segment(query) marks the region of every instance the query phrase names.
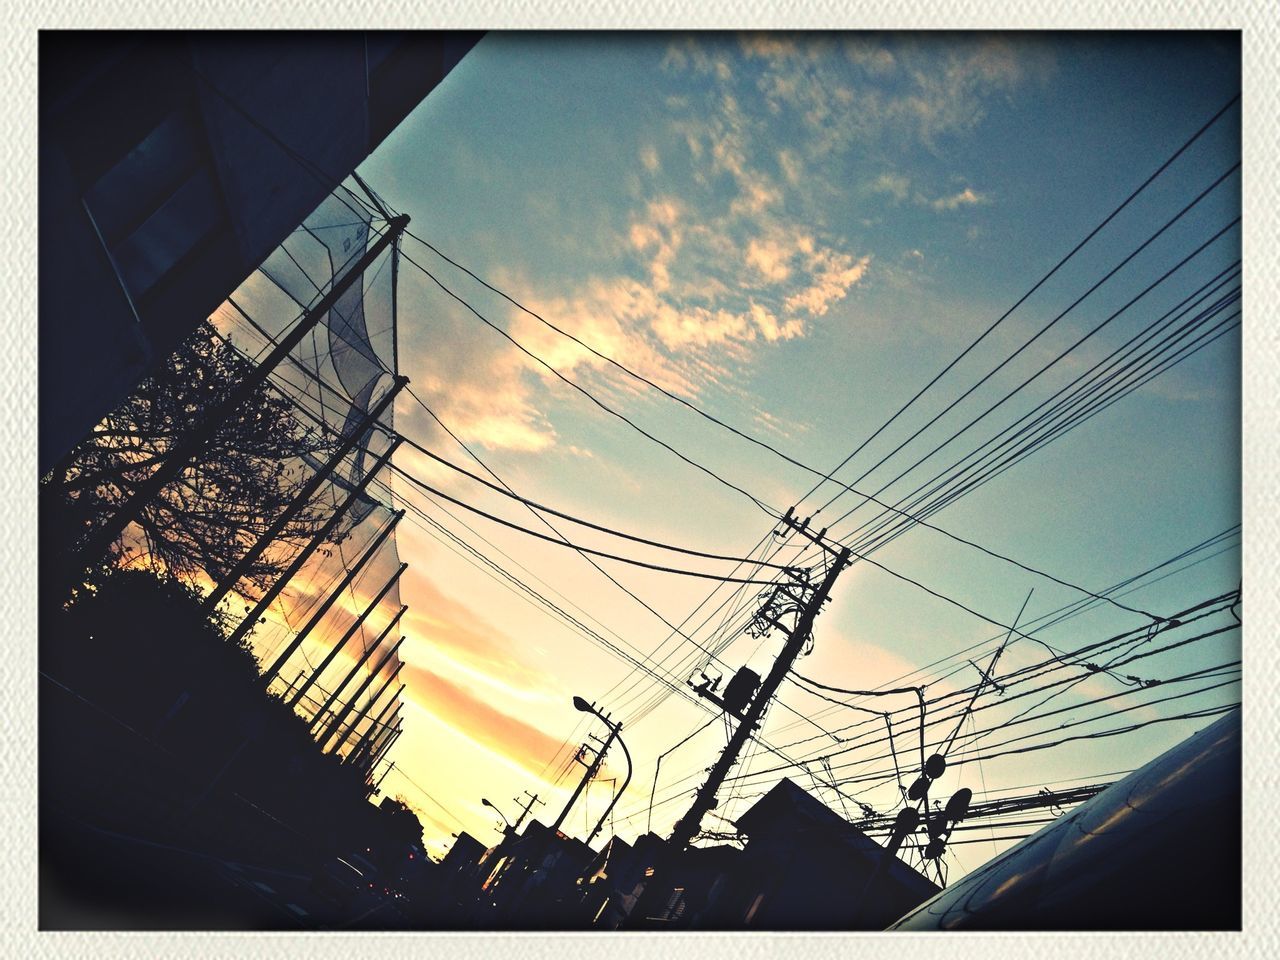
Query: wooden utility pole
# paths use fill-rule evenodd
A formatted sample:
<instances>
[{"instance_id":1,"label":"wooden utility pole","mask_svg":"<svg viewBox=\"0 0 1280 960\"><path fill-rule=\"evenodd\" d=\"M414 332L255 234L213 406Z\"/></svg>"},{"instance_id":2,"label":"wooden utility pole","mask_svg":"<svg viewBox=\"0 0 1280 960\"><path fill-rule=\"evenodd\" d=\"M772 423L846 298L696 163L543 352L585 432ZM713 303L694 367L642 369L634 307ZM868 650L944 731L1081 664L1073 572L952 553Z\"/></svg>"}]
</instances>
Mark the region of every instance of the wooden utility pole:
<instances>
[{"instance_id":1,"label":"wooden utility pole","mask_svg":"<svg viewBox=\"0 0 1280 960\"><path fill-rule=\"evenodd\" d=\"M610 747L617 736L621 727L621 723L614 724L606 719L610 726L610 733L592 761L587 766L583 776L563 809L550 828L552 832L557 831L563 823L577 799L590 781L595 777Z\"/></svg>"},{"instance_id":2,"label":"wooden utility pole","mask_svg":"<svg viewBox=\"0 0 1280 960\"><path fill-rule=\"evenodd\" d=\"M684 849L699 830L704 815L716 806L716 793L755 729L782 681L811 635L813 623L839 574L848 563L849 551L846 546L837 553L821 584L801 607L795 624L789 632L785 645L743 716L728 743L697 794L690 808L674 827L669 841L677 850ZM804 524L796 524L789 510L782 522L798 531L804 532ZM783 625L765 609L761 614L777 627Z\"/></svg>"},{"instance_id":3,"label":"wooden utility pole","mask_svg":"<svg viewBox=\"0 0 1280 960\"><path fill-rule=\"evenodd\" d=\"M403 732L403 720L400 720L393 733L388 736L376 750L376 754L373 758L370 764L370 770L384 758L390 751Z\"/></svg>"},{"instance_id":4,"label":"wooden utility pole","mask_svg":"<svg viewBox=\"0 0 1280 960\"><path fill-rule=\"evenodd\" d=\"M378 779L369 789L369 795L373 795L377 793L386 777L395 766L395 762L391 762Z\"/></svg>"},{"instance_id":5,"label":"wooden utility pole","mask_svg":"<svg viewBox=\"0 0 1280 960\"><path fill-rule=\"evenodd\" d=\"M517 830L529 814L534 805L543 803L536 794L530 794L527 790L523 793L528 799L523 808L520 816L511 828L513 834Z\"/></svg>"}]
</instances>

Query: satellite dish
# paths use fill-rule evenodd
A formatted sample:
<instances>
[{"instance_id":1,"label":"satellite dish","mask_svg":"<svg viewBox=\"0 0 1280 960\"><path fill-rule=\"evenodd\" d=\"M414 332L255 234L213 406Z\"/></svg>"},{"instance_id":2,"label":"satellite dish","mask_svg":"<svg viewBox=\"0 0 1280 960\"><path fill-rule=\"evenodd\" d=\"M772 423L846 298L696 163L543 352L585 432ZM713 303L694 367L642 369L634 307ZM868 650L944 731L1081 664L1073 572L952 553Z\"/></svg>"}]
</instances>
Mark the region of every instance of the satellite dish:
<instances>
[{"instance_id":1,"label":"satellite dish","mask_svg":"<svg viewBox=\"0 0 1280 960\"><path fill-rule=\"evenodd\" d=\"M941 755L935 753L926 760L924 768L924 774L931 780L935 780L942 776L946 769L947 764L945 758Z\"/></svg>"},{"instance_id":2,"label":"satellite dish","mask_svg":"<svg viewBox=\"0 0 1280 960\"><path fill-rule=\"evenodd\" d=\"M944 815L948 821L957 822L963 819L967 814L972 797L972 791L968 788L963 788L955 792L948 801L944 810Z\"/></svg>"},{"instance_id":3,"label":"satellite dish","mask_svg":"<svg viewBox=\"0 0 1280 960\"><path fill-rule=\"evenodd\" d=\"M933 838L927 845L923 853L924 858L928 860L935 860L940 858L945 849L945 841L940 838Z\"/></svg>"},{"instance_id":4,"label":"satellite dish","mask_svg":"<svg viewBox=\"0 0 1280 960\"><path fill-rule=\"evenodd\" d=\"M930 837L935 840L939 838L946 831L946 819L944 816L935 814L934 816L926 818L926 829Z\"/></svg>"},{"instance_id":5,"label":"satellite dish","mask_svg":"<svg viewBox=\"0 0 1280 960\"><path fill-rule=\"evenodd\" d=\"M908 790L908 798L913 801L921 799L927 792L929 782L925 777L920 777L913 782Z\"/></svg>"},{"instance_id":6,"label":"satellite dish","mask_svg":"<svg viewBox=\"0 0 1280 960\"><path fill-rule=\"evenodd\" d=\"M920 814L914 807L905 807L896 814L893 830L895 834L907 835L914 831L919 824Z\"/></svg>"}]
</instances>

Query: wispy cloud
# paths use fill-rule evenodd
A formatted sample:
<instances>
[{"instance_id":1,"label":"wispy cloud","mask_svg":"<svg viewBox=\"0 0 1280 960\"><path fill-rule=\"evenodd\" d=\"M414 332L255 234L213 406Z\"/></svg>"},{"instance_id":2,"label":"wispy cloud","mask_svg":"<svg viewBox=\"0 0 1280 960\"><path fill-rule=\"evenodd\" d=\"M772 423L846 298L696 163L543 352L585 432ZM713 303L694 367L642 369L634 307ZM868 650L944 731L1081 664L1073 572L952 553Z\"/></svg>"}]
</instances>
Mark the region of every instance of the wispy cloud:
<instances>
[{"instance_id":1,"label":"wispy cloud","mask_svg":"<svg viewBox=\"0 0 1280 960\"><path fill-rule=\"evenodd\" d=\"M1044 76L1053 66L1047 51L1025 42L1014 45L1001 36L947 37L900 35L796 38L749 34L739 40L744 57L765 64L757 84L772 112L801 120L809 130L806 151L817 158L857 143L864 146L886 139L913 142L935 149L942 138L972 130L985 116L990 98L1011 96L1029 81Z\"/></svg>"},{"instance_id":2,"label":"wispy cloud","mask_svg":"<svg viewBox=\"0 0 1280 960\"><path fill-rule=\"evenodd\" d=\"M433 660L439 672L453 670L454 680L471 680L480 676L487 685L501 687L506 695L519 699L539 699L550 696L557 686L551 676L531 665L524 646L442 591L428 576L412 568L406 573L407 587L415 601L403 620L404 628L409 635L407 659L422 660L418 653L443 654L449 663Z\"/></svg>"},{"instance_id":3,"label":"wispy cloud","mask_svg":"<svg viewBox=\"0 0 1280 960\"><path fill-rule=\"evenodd\" d=\"M954 194L925 201L932 209L940 211L952 211L964 206L978 205L989 201L985 195L975 192L971 187L967 187Z\"/></svg>"},{"instance_id":4,"label":"wispy cloud","mask_svg":"<svg viewBox=\"0 0 1280 960\"><path fill-rule=\"evenodd\" d=\"M523 766L534 775L559 749L560 741L531 724L497 709L465 688L429 670L407 662L402 672L407 684L407 695L419 706L456 731Z\"/></svg>"},{"instance_id":5,"label":"wispy cloud","mask_svg":"<svg viewBox=\"0 0 1280 960\"><path fill-rule=\"evenodd\" d=\"M946 213L988 202L988 195L952 179L949 193L890 159L895 146L935 150L944 137L966 133L980 123L991 97L1010 97L1037 72L1024 44L1014 46L995 36L947 41L898 35L846 38L751 34L736 38L683 37L669 46L662 65L671 90L661 101L670 112L666 122L648 130L636 148L633 209L598 242L616 258L617 270L597 270L554 287L528 277L504 276L500 284L532 308L604 355L685 398L701 398L769 346L805 337L875 269L876 256L825 227L824 205L858 203L859 191L820 196L818 183L834 183L831 165L853 151L882 169L861 193L862 203L875 194ZM475 353L440 336L419 354L431 358L423 383L440 415L464 438L490 448L539 453L562 442L548 419L545 393L554 377L514 349L491 340ZM491 316L507 324L511 334L565 375L607 395L624 396L640 389L596 355L503 304Z\"/></svg>"},{"instance_id":6,"label":"wispy cloud","mask_svg":"<svg viewBox=\"0 0 1280 960\"><path fill-rule=\"evenodd\" d=\"M806 313L814 317L823 316L831 305L843 299L851 288L860 281L867 271L870 261L869 254L858 258L842 252L827 250L816 250L810 255L809 264L812 281L810 285L787 298L784 305L789 313Z\"/></svg>"},{"instance_id":7,"label":"wispy cloud","mask_svg":"<svg viewBox=\"0 0 1280 960\"><path fill-rule=\"evenodd\" d=\"M909 195L911 182L909 178L901 174L886 172L875 179L871 185L871 191L888 195L900 202L906 199Z\"/></svg>"}]
</instances>

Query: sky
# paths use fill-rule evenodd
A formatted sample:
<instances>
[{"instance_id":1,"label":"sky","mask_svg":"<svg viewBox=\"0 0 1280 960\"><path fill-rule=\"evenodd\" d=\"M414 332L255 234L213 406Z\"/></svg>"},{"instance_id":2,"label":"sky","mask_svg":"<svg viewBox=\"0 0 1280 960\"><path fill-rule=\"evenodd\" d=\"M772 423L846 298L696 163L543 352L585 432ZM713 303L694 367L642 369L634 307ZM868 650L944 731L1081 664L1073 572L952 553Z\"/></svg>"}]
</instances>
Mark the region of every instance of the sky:
<instances>
[{"instance_id":1,"label":"sky","mask_svg":"<svg viewBox=\"0 0 1280 960\"><path fill-rule=\"evenodd\" d=\"M797 555L771 531L787 506L843 537L874 515L862 499L818 478L858 451L835 476L863 493L896 500L1051 395L1240 256L1239 107L1232 109L900 417L874 432L1015 303L1240 90L1239 40L1232 35L491 34L487 35L359 168L360 176L430 244L528 309L495 295L414 238L405 238L397 293L399 366L413 387L396 402L396 427L440 456L483 475L472 454L523 497L614 530L721 556ZM666 834L724 743L724 725L616 652L683 683L717 653L724 680L744 664L764 675L782 641L748 635L724 610L748 614L762 586L742 588L583 556L419 493L399 478L394 491L589 629L574 627L411 512L396 533L405 573L404 728L384 790L417 809L435 855L462 829L491 844L500 825L481 797L514 819L525 789L546 801L533 815L553 821L582 770L563 752L606 728L572 709L577 694L618 720L636 767L613 824L625 840L645 831L656 762L665 751L650 826ZM1240 353L1234 330L930 519L945 530L1066 582L1098 592L1233 526L1240 520ZM1025 625L1083 597L1079 591L918 525L873 553L884 569L860 562L841 573L798 672L832 686L869 690L979 643L988 658L1018 614ZM980 793L1115 779L1210 722L1190 720L1155 725L1130 735L953 767L942 786ZM815 758L840 745L821 731L867 719L786 684L763 729L770 744ZM1124 602L1164 616L1236 587L1240 578L1238 536L1217 556L1129 595ZM519 525L551 534L528 510L406 448L396 462L442 492ZM665 566L729 576L734 564L657 550L551 518L575 543ZM1148 623L1142 615L1102 605L1035 635L1066 651ZM895 786L828 788L818 760L787 773L825 803L893 808ZM1167 677L1239 657L1238 632L1162 656L1145 678ZM626 770L611 753L601 779L571 811L563 829L584 838ZM733 819L773 782L766 774L723 789L717 814ZM897 476L1062 353L1043 375L911 472ZM1077 306L1067 307L1221 176L1218 185ZM1046 648L1019 638L1001 653L1002 671L1043 661ZM952 847L951 878L990 858L999 843ZM1127 689L1101 673L1063 697L1062 705ZM961 655L955 675L928 677L930 697L978 679ZM699 415L691 406L817 470L816 476ZM779 766L767 748L750 748L735 773ZM1225 227L1214 243L1148 294L1142 290ZM1193 706L1233 703L1238 685L1189 701ZM1126 714L1149 719L1188 708L1180 701ZM596 355L600 353L689 405L681 404ZM858 756L887 763L884 746Z\"/></svg>"}]
</instances>

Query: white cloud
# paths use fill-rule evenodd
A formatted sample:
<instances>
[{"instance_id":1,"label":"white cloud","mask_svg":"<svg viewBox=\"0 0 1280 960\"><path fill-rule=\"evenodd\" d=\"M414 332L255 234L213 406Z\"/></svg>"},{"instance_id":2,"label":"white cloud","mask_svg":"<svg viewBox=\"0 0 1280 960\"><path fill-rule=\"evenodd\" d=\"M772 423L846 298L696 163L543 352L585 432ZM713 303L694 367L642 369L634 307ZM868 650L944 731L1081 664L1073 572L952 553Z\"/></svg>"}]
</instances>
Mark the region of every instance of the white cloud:
<instances>
[{"instance_id":1,"label":"white cloud","mask_svg":"<svg viewBox=\"0 0 1280 960\"><path fill-rule=\"evenodd\" d=\"M977 205L988 202L988 198L984 195L977 193L971 187L967 187L961 191L955 194L927 201L929 206L938 211L952 211L962 206Z\"/></svg>"},{"instance_id":2,"label":"white cloud","mask_svg":"<svg viewBox=\"0 0 1280 960\"><path fill-rule=\"evenodd\" d=\"M615 273L595 273L547 297L522 278L508 278L503 286L540 314L608 357L679 395L694 398L709 389L730 390L732 371L772 344L805 337L812 322L827 316L866 276L873 258L826 231L813 184L832 180L823 169L852 144L883 132L922 141L973 123L985 96L1014 87L1024 75L1011 47L993 44L931 46L915 39L833 41L829 39L751 34L731 44L687 37L671 45L662 66L673 74L694 72L705 92L675 91L663 101L673 113L666 140L650 138L638 147L641 199L616 238L600 240L630 255ZM491 357L440 359L436 399L467 440L534 452L560 442L544 416L542 390L554 377L512 349L501 348ZM516 310L509 316L510 333L550 365L600 396L644 390L595 354ZM968 187L950 196L923 198L909 173L879 160L881 172L870 184L870 191L946 212L985 201L985 196ZM665 157L693 160L692 177L673 191ZM445 372L456 372L458 359L470 363L466 380L444 393ZM779 142L781 123L802 135ZM891 76L891 91L878 81Z\"/></svg>"},{"instance_id":3,"label":"white cloud","mask_svg":"<svg viewBox=\"0 0 1280 960\"><path fill-rule=\"evenodd\" d=\"M1045 73L1052 63L1046 50L1028 41L1015 45L998 36L893 35L845 38L837 43L826 37L804 38L750 34L738 40L743 56L764 64L757 85L770 114L795 116L807 125L806 156L817 159L842 150L854 142L873 143L890 136L934 147L939 137L968 131L983 119L989 98L1014 93L1031 78Z\"/></svg>"},{"instance_id":4,"label":"white cloud","mask_svg":"<svg viewBox=\"0 0 1280 960\"><path fill-rule=\"evenodd\" d=\"M844 298L852 287L860 281L865 274L870 262L870 256L865 256L856 259L849 254L832 251L818 251L811 264L813 281L810 286L788 297L785 302L786 310L791 313L805 312L814 317L825 315L832 304Z\"/></svg>"},{"instance_id":5,"label":"white cloud","mask_svg":"<svg viewBox=\"0 0 1280 960\"><path fill-rule=\"evenodd\" d=\"M910 190L910 179L902 174L887 172L878 176L871 186L873 192L888 194L900 202L906 199Z\"/></svg>"},{"instance_id":6,"label":"white cloud","mask_svg":"<svg viewBox=\"0 0 1280 960\"><path fill-rule=\"evenodd\" d=\"M779 167L787 183L794 187L800 184L803 173L803 163L797 154L792 149L782 149L778 155Z\"/></svg>"},{"instance_id":7,"label":"white cloud","mask_svg":"<svg viewBox=\"0 0 1280 960\"><path fill-rule=\"evenodd\" d=\"M636 252L650 254L649 269L651 282L660 293L670 289L670 268L683 242L683 233L679 224L681 213L680 206L674 201L665 198L652 201L647 205L644 217L632 221L628 235L629 244Z\"/></svg>"},{"instance_id":8,"label":"white cloud","mask_svg":"<svg viewBox=\"0 0 1280 960\"><path fill-rule=\"evenodd\" d=\"M893 73L897 66L897 59L892 52L872 38L854 36L846 38L843 44L844 53L849 62L857 66L873 77L883 77Z\"/></svg>"},{"instance_id":9,"label":"white cloud","mask_svg":"<svg viewBox=\"0 0 1280 960\"><path fill-rule=\"evenodd\" d=\"M640 159L642 164L647 171L651 173L657 172L661 166L660 158L656 148L652 145L645 145L640 152Z\"/></svg>"},{"instance_id":10,"label":"white cloud","mask_svg":"<svg viewBox=\"0 0 1280 960\"><path fill-rule=\"evenodd\" d=\"M795 251L777 240L762 238L751 238L746 251L746 262L757 270L764 279L771 283L780 283L787 280L791 274L790 261Z\"/></svg>"}]
</instances>

